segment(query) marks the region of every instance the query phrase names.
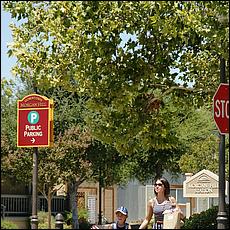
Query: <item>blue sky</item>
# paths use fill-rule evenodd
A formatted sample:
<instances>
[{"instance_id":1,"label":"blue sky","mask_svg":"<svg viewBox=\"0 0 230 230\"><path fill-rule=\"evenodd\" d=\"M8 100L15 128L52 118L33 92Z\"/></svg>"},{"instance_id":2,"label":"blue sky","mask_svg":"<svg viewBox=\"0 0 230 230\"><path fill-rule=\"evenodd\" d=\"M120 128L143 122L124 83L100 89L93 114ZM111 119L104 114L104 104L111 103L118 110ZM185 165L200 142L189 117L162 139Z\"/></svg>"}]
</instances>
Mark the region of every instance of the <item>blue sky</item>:
<instances>
[{"instance_id":1,"label":"blue sky","mask_svg":"<svg viewBox=\"0 0 230 230\"><path fill-rule=\"evenodd\" d=\"M7 47L7 43L12 42L12 40L11 31L9 27L9 23L12 22L12 21L10 13L4 11L2 5L2 1L1 3L1 78L13 79L13 77L10 71L12 66L14 66L16 62L16 58L10 57L9 59L7 52L8 51Z\"/></svg>"}]
</instances>

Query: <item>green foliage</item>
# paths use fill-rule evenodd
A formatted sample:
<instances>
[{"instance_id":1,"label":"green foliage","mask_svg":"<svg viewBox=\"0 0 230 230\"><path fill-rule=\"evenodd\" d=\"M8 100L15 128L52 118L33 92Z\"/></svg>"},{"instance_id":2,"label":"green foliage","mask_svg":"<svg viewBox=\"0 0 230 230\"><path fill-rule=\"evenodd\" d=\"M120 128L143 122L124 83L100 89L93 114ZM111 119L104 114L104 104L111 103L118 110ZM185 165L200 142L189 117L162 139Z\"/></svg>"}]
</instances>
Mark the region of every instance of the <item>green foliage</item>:
<instances>
[{"instance_id":1,"label":"green foliage","mask_svg":"<svg viewBox=\"0 0 230 230\"><path fill-rule=\"evenodd\" d=\"M87 151L86 154L87 154L87 158L91 163L91 167L94 173L93 174L91 178L88 178L92 181L98 181L101 179L102 186L105 187L111 186L115 184L125 184L127 181L131 176L132 170L129 163L129 159L120 154L119 153L114 147L107 145L101 143L101 142L94 140L90 147Z\"/></svg>"},{"instance_id":2,"label":"green foliage","mask_svg":"<svg viewBox=\"0 0 230 230\"><path fill-rule=\"evenodd\" d=\"M38 229L48 229L48 212L40 211L38 213ZM51 229L55 229L55 218L52 214L51 219ZM63 229L70 229L70 227L66 224L64 222Z\"/></svg>"},{"instance_id":3,"label":"green foliage","mask_svg":"<svg viewBox=\"0 0 230 230\"><path fill-rule=\"evenodd\" d=\"M1 219L1 229L18 229L17 223L16 225L14 222L7 220L3 219L5 220Z\"/></svg>"},{"instance_id":4,"label":"green foliage","mask_svg":"<svg viewBox=\"0 0 230 230\"><path fill-rule=\"evenodd\" d=\"M199 108L206 103L210 103L215 90L219 84L219 59L221 55L227 62L227 80L229 71L229 30L228 23L229 1L184 1L180 2L168 1L130 1L125 2L107 1L65 1L21 2L4 1L3 5L5 10L11 13L12 18L20 23L11 25L12 33L14 40L9 46L9 56L15 56L18 61L12 72L28 85L37 87L40 93L46 93L55 98L57 103L55 107L55 141L59 142L59 136L66 135L65 130L71 130L72 126L89 129L92 140L97 140L116 149L117 153L107 157L111 160L114 156L127 163L122 166L122 171L128 176L137 176L141 181L150 178L164 169L179 172L179 158L186 151L186 156L180 161L180 165L194 171L199 169L190 166L196 165L195 159L190 165L182 163L188 161L188 157L192 152L199 153L203 148L209 152L210 145L213 157L215 137L205 134L207 139L184 139L179 133L180 125L194 107ZM62 146L58 149L57 159L73 166L79 167L75 163L78 158L74 155L74 151L69 148L62 141ZM88 157L86 162L81 156L85 166L92 165L91 172L95 175L95 167ZM67 171L65 177L74 175ZM109 185L112 177L107 176ZM206 161L199 165L204 167ZM112 165L106 163L107 169ZM214 158L214 169L217 163ZM192 136L197 132L194 128ZM67 157L73 157L68 162ZM66 151L66 158L62 155ZM60 97L59 90L63 93ZM103 176L106 177L106 169Z\"/></svg>"},{"instance_id":5,"label":"green foliage","mask_svg":"<svg viewBox=\"0 0 230 230\"><path fill-rule=\"evenodd\" d=\"M16 145L17 140L16 135L17 137L17 97L21 98L27 91L24 91L16 87L16 81L8 81L2 78L1 83L1 153L2 151L1 157L2 175L8 175L12 176L13 175L19 180L24 181L28 181L31 175L31 168L32 164L31 159L31 151L27 150L22 151L22 149L18 149Z\"/></svg>"},{"instance_id":6,"label":"green foliage","mask_svg":"<svg viewBox=\"0 0 230 230\"><path fill-rule=\"evenodd\" d=\"M158 151L164 152L178 149L173 145L178 142L173 131L174 119L178 114L176 110L187 105L201 106L205 102L210 102L214 92L219 83L219 56L224 56L227 61L229 56L228 24L225 18L228 14L229 3L222 1L215 2L199 1L180 2L168 1L150 1L118 2L114 1L96 2L92 1L82 2L74 1L52 2L14 2L6 1L3 8L10 12L13 18L19 21L23 20L19 26L12 25L14 41L9 47L9 54L17 57L18 63L13 70L17 76L28 81L33 77L33 81L39 89L47 89L60 86L71 92L78 92L84 99L87 110L84 115L84 120L91 130L93 137L104 143L112 145L122 154L134 154L142 151L146 154ZM189 87L190 82L194 82L193 88ZM178 105L177 109L173 109L173 105ZM172 71L176 69L180 72Z\"/></svg>"},{"instance_id":7,"label":"green foliage","mask_svg":"<svg viewBox=\"0 0 230 230\"><path fill-rule=\"evenodd\" d=\"M44 95L54 101L54 134L55 140L57 139L59 135L64 133L64 131L68 129L74 125L79 125L84 128L85 124L83 117L84 105L84 98L82 98L75 92L70 92L66 91L63 87L56 87L54 88L50 88L47 90L41 89L43 88L38 88L39 94Z\"/></svg>"},{"instance_id":8,"label":"green foliage","mask_svg":"<svg viewBox=\"0 0 230 230\"><path fill-rule=\"evenodd\" d=\"M205 168L213 172L214 173L218 174L219 156L219 138L218 131L214 122L213 115L209 108L204 107L194 110L192 109L185 120L183 120L177 130L178 136L181 144L183 142L184 153L181 157L179 161L180 168L183 173L189 172L196 173L200 171ZM228 159L229 153L227 150L229 149L229 138L226 134L226 159ZM228 178L229 172L229 166L230 165L226 164L226 175ZM208 163L212 161L212 164Z\"/></svg>"},{"instance_id":9,"label":"green foliage","mask_svg":"<svg viewBox=\"0 0 230 230\"><path fill-rule=\"evenodd\" d=\"M43 211L39 211L38 214L38 229L48 229L48 213ZM55 229L55 220L54 216L51 216L51 229Z\"/></svg>"},{"instance_id":10,"label":"green foliage","mask_svg":"<svg viewBox=\"0 0 230 230\"><path fill-rule=\"evenodd\" d=\"M88 221L88 213L86 209L82 208L78 208L78 214L79 228L82 229L89 229L90 225L90 223ZM65 212L64 216L64 220L67 225L70 226L71 226L72 220L72 213L70 212Z\"/></svg>"},{"instance_id":11,"label":"green foliage","mask_svg":"<svg viewBox=\"0 0 230 230\"><path fill-rule=\"evenodd\" d=\"M213 207L209 209L198 214L194 214L187 219L185 219L183 226L180 228L185 229L217 229L217 220L216 220L218 212L218 206L213 206ZM229 205L226 205L227 215L227 222L226 229L229 229Z\"/></svg>"},{"instance_id":12,"label":"green foliage","mask_svg":"<svg viewBox=\"0 0 230 230\"><path fill-rule=\"evenodd\" d=\"M80 209L78 210L78 214L79 228L82 229L86 229L90 227L90 223L88 221L88 213L86 209Z\"/></svg>"},{"instance_id":13,"label":"green foliage","mask_svg":"<svg viewBox=\"0 0 230 230\"><path fill-rule=\"evenodd\" d=\"M7 81L6 79L1 79L1 151L2 153L1 157L7 154L8 154L8 152L12 151L12 146L14 147L13 149L15 149L16 143L16 121L16 111L17 106L15 102L15 99L13 95L13 92L15 88L15 84L11 81Z\"/></svg>"}]
</instances>

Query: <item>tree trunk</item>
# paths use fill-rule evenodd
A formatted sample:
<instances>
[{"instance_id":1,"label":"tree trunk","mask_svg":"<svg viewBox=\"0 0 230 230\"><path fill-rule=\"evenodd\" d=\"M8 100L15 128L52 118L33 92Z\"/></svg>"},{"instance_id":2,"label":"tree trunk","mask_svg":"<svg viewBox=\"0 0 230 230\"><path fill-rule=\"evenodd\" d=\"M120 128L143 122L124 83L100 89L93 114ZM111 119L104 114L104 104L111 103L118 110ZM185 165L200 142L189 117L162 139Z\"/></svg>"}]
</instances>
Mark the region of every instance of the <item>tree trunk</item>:
<instances>
[{"instance_id":1,"label":"tree trunk","mask_svg":"<svg viewBox=\"0 0 230 230\"><path fill-rule=\"evenodd\" d=\"M70 195L72 210L72 229L79 229L78 215L77 206L77 190L76 181L75 181L71 183L70 184Z\"/></svg>"},{"instance_id":2,"label":"tree trunk","mask_svg":"<svg viewBox=\"0 0 230 230\"><path fill-rule=\"evenodd\" d=\"M71 211L70 202L70 184L68 181L67 186L67 192L65 202L65 210L69 212Z\"/></svg>"},{"instance_id":3,"label":"tree trunk","mask_svg":"<svg viewBox=\"0 0 230 230\"><path fill-rule=\"evenodd\" d=\"M48 229L51 229L51 210L52 212L51 207L51 205L52 195L50 187L48 190L48 200L47 198L48 204Z\"/></svg>"}]
</instances>

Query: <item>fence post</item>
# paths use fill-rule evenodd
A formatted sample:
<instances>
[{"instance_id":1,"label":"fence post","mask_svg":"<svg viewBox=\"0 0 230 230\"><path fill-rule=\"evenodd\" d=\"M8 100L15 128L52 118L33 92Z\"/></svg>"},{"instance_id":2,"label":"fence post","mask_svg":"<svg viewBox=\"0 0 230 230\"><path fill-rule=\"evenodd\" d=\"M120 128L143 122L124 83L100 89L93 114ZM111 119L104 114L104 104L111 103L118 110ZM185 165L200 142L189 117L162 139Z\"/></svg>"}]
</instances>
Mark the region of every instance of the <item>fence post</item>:
<instances>
[{"instance_id":1,"label":"fence post","mask_svg":"<svg viewBox=\"0 0 230 230\"><path fill-rule=\"evenodd\" d=\"M62 220L64 220L62 215L63 214L59 213L55 216L55 221L56 219L55 224L55 229L63 229L63 227L64 221Z\"/></svg>"},{"instance_id":2,"label":"fence post","mask_svg":"<svg viewBox=\"0 0 230 230\"><path fill-rule=\"evenodd\" d=\"M2 204L1 205L1 216L3 220L5 217L5 212L6 206Z\"/></svg>"}]
</instances>

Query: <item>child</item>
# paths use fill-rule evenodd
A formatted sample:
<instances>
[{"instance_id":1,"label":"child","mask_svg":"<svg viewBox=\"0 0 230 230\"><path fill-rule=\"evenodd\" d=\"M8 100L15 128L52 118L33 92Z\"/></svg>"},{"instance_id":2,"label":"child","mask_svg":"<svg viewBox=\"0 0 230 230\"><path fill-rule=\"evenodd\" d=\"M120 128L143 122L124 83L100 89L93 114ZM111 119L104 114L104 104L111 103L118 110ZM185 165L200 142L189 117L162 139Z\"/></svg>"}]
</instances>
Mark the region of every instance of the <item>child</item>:
<instances>
[{"instance_id":1,"label":"child","mask_svg":"<svg viewBox=\"0 0 230 230\"><path fill-rule=\"evenodd\" d=\"M128 212L127 208L126 208L122 206L115 211L115 212L117 220L116 222L111 224L111 229L131 229L131 227L127 222L126 224L126 220L128 217Z\"/></svg>"}]
</instances>

